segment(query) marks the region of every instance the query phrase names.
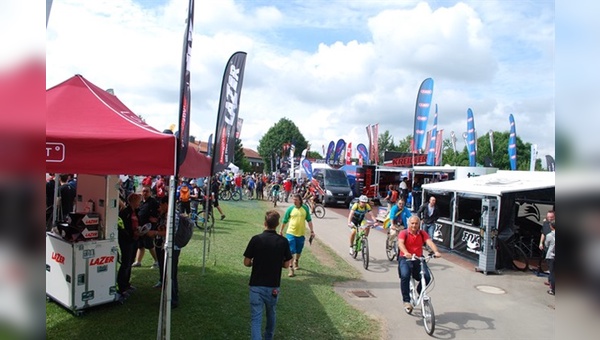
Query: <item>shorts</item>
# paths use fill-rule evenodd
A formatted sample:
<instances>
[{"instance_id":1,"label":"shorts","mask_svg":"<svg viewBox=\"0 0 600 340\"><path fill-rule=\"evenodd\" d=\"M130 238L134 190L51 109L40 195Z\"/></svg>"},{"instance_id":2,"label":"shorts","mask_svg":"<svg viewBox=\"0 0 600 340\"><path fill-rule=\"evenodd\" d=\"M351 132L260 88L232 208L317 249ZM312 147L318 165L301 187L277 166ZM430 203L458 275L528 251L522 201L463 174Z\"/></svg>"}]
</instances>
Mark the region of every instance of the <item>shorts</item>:
<instances>
[{"instance_id":1,"label":"shorts","mask_svg":"<svg viewBox=\"0 0 600 340\"><path fill-rule=\"evenodd\" d=\"M286 234L286 239L287 237L290 247L290 252L293 254L301 254L304 247L305 240L305 236L302 236L298 237L290 234Z\"/></svg>"},{"instance_id":2,"label":"shorts","mask_svg":"<svg viewBox=\"0 0 600 340\"><path fill-rule=\"evenodd\" d=\"M140 249L153 249L154 247L154 241L152 237L144 236L139 239L138 240L137 248Z\"/></svg>"}]
</instances>

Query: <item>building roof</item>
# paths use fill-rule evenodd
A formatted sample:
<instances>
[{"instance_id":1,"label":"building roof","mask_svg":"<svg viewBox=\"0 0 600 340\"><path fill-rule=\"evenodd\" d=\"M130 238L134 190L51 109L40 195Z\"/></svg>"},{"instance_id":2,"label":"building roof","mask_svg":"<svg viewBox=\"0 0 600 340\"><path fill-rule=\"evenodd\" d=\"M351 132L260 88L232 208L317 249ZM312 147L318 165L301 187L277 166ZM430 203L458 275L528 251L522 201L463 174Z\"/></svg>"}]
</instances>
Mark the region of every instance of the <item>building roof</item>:
<instances>
[{"instance_id":1,"label":"building roof","mask_svg":"<svg viewBox=\"0 0 600 340\"><path fill-rule=\"evenodd\" d=\"M243 148L244 154L248 159L258 160L262 160L262 157L255 151L251 149L247 148ZM205 154L207 153L207 142L199 141L197 141L197 140L192 143L198 146L198 151Z\"/></svg>"}]
</instances>

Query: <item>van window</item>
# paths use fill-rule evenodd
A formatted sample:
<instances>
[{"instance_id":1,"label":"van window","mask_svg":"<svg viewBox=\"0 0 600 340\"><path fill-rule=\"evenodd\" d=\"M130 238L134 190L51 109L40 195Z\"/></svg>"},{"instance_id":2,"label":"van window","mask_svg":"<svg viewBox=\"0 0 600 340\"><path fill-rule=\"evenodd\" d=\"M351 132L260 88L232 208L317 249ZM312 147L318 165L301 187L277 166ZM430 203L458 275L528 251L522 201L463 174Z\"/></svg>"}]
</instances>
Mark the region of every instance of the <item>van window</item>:
<instances>
[{"instance_id":1,"label":"van window","mask_svg":"<svg viewBox=\"0 0 600 340\"><path fill-rule=\"evenodd\" d=\"M341 186L346 187L350 184L348 184L348 180L345 172L343 171L336 171L326 170L327 174L325 178L325 186Z\"/></svg>"}]
</instances>

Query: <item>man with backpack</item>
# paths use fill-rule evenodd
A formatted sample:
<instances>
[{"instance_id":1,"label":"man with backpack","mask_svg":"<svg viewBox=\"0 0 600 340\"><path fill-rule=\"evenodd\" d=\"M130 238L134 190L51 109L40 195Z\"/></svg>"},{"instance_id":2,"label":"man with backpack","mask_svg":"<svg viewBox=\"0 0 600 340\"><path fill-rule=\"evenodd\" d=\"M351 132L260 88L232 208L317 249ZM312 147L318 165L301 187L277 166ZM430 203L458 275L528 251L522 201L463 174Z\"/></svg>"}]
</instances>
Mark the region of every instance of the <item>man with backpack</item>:
<instances>
[{"instance_id":1,"label":"man with backpack","mask_svg":"<svg viewBox=\"0 0 600 340\"><path fill-rule=\"evenodd\" d=\"M190 185L188 184L187 180L183 180L182 184L177 188L177 198L180 204L180 212L183 214L189 215L191 211L191 195L192 189Z\"/></svg>"}]
</instances>

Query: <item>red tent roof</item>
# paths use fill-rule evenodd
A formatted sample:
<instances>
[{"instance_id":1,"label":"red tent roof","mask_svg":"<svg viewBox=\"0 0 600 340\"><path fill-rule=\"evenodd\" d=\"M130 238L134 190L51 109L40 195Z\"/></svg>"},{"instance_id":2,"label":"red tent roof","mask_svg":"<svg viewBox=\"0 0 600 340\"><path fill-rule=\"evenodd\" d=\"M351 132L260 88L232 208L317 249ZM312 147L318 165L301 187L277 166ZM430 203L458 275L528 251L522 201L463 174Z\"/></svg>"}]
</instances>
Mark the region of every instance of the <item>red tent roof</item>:
<instances>
[{"instance_id":1,"label":"red tent roof","mask_svg":"<svg viewBox=\"0 0 600 340\"><path fill-rule=\"evenodd\" d=\"M145 123L115 96L101 89L80 75L77 75L47 90L46 97L47 110L46 115L46 171L60 173L111 174L155 174L170 175L175 173L175 153L176 141L175 136L162 133ZM186 159L186 163L180 168L180 175L188 177L197 177L208 176L210 169L210 160L190 147Z\"/></svg>"}]
</instances>

